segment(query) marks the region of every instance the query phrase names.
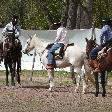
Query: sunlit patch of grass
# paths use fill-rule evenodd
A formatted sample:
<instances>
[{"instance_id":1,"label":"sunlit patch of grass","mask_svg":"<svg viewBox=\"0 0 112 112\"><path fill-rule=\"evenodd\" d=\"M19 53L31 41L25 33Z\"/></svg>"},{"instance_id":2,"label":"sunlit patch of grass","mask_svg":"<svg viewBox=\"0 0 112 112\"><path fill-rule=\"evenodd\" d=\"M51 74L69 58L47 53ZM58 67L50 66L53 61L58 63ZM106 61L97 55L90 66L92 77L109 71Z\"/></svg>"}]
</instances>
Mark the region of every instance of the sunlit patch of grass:
<instances>
[{"instance_id":1,"label":"sunlit patch of grass","mask_svg":"<svg viewBox=\"0 0 112 112\"><path fill-rule=\"evenodd\" d=\"M32 70L22 70L21 74L25 76L27 76L33 74L33 76L47 76L47 71L43 70L36 70L30 71Z\"/></svg>"},{"instance_id":2,"label":"sunlit patch of grass","mask_svg":"<svg viewBox=\"0 0 112 112\"><path fill-rule=\"evenodd\" d=\"M20 72L21 84L29 85L30 83L35 85L42 84L48 84L48 75L46 70L32 70L34 71L28 70L23 70ZM66 83L70 84L72 82L71 78L71 74L69 72L63 71L55 71L54 74L54 79L57 84L59 84L61 82L63 84L68 84ZM0 71L0 81L2 84L6 84L5 83L6 74L5 71ZM10 73L9 75L9 84L10 82ZM30 77L32 77L32 81L30 81Z\"/></svg>"}]
</instances>

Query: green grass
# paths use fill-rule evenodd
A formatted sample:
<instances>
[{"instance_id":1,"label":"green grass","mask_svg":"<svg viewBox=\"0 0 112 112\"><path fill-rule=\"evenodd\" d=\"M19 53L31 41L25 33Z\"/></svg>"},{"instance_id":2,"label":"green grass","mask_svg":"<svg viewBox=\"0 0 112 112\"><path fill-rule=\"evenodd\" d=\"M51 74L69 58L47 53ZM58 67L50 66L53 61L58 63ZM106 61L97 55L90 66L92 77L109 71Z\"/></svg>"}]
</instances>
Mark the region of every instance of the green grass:
<instances>
[{"instance_id":1,"label":"green grass","mask_svg":"<svg viewBox=\"0 0 112 112\"><path fill-rule=\"evenodd\" d=\"M43 83L45 82L45 84L47 79L48 81L48 75L46 70L32 70L34 71L28 70L22 70L21 73L21 83L29 83L29 81L28 80L32 73L33 71L33 77L32 75L33 79L33 82L34 84ZM61 82L64 84L68 84L72 83L71 74L69 72L63 71L55 71L54 74L55 81L57 84ZM0 82L4 84L5 84L5 70L1 70L3 71L0 71ZM108 78L111 82L112 80L112 73L111 71L108 75ZM9 74L9 78L10 80L10 76Z\"/></svg>"},{"instance_id":2,"label":"green grass","mask_svg":"<svg viewBox=\"0 0 112 112\"><path fill-rule=\"evenodd\" d=\"M33 71L33 76L39 76L44 77L48 77L47 71L45 70L32 70L34 71L28 70L22 70L21 73L22 76L27 76L32 74ZM55 76L55 77L59 77L60 74L62 77L69 77L70 75L70 73L65 71L56 71L54 72ZM4 76L5 74L5 70L1 70L0 72L0 76Z\"/></svg>"},{"instance_id":3,"label":"green grass","mask_svg":"<svg viewBox=\"0 0 112 112\"><path fill-rule=\"evenodd\" d=\"M48 75L46 70L33 70L33 77L32 75L33 80L32 78L33 82L31 82L35 84L34 85L42 84L45 83L46 84L47 83L48 85ZM55 71L54 74L55 83L59 84L60 82L64 84L71 84L72 83L71 74L69 72L63 71ZM22 70L20 74L21 76L21 83L24 84L24 83L27 84L30 82L28 81L32 73L32 71L30 70ZM1 70L3 71L0 71L0 82L3 84L5 84L5 78L6 78L5 74L6 74L5 70ZM9 82L10 80L10 74L9 76Z\"/></svg>"}]
</instances>

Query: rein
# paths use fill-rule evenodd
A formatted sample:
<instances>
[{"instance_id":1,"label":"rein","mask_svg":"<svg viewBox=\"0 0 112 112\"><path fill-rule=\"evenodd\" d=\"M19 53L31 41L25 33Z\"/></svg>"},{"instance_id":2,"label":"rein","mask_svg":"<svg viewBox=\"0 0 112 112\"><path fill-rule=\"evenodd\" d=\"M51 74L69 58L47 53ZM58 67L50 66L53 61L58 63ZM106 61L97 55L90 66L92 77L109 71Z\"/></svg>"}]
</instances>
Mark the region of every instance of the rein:
<instances>
[{"instance_id":1,"label":"rein","mask_svg":"<svg viewBox=\"0 0 112 112\"><path fill-rule=\"evenodd\" d=\"M40 62L42 65L42 70L44 67L43 66L42 59L41 58L46 49L46 47L41 53L37 52L40 58Z\"/></svg>"}]
</instances>

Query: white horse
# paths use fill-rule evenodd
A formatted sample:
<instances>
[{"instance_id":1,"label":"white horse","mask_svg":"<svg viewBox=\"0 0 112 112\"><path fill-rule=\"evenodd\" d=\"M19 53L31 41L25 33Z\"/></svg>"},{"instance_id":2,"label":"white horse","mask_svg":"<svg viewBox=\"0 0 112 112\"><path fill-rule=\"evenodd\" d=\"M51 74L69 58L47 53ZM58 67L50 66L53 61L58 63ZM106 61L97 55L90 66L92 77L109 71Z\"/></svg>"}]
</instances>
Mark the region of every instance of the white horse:
<instances>
[{"instance_id":1,"label":"white horse","mask_svg":"<svg viewBox=\"0 0 112 112\"><path fill-rule=\"evenodd\" d=\"M83 91L81 92L85 93L86 91L86 82L85 80L83 68L84 68L83 65L84 65L85 53L81 51L81 49L76 45L72 46L67 47L66 52L65 50L65 54L63 58L64 59L56 60L56 67L59 68L72 67L72 69L73 71L75 67L76 73L78 73L77 84L75 85L77 85L75 90L76 92L79 88L80 82L82 78L83 84ZM46 47L49 43L46 42L36 36L36 34L34 35L28 39L26 44L23 50L23 53L28 53L35 48L38 54L39 53L41 56L41 60L44 66L46 67L48 62L47 56L48 50L44 48L46 48ZM47 70L49 76L50 86L49 90L53 90L52 89L54 86L54 69L47 69Z\"/></svg>"}]
</instances>

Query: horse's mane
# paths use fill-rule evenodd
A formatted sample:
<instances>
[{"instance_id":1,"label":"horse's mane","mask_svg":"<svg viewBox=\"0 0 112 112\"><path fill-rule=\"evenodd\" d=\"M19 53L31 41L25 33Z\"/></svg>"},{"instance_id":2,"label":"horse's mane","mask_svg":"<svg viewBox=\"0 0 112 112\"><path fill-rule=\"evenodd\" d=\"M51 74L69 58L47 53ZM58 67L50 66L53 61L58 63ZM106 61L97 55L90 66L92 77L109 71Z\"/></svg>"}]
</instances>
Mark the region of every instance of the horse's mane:
<instances>
[{"instance_id":1,"label":"horse's mane","mask_svg":"<svg viewBox=\"0 0 112 112\"><path fill-rule=\"evenodd\" d=\"M47 40L46 42L44 38L43 40L40 36L39 38L39 35L35 34L31 37L34 38L39 39L37 40L43 43L48 43Z\"/></svg>"}]
</instances>

